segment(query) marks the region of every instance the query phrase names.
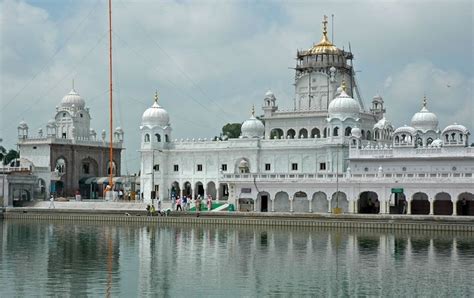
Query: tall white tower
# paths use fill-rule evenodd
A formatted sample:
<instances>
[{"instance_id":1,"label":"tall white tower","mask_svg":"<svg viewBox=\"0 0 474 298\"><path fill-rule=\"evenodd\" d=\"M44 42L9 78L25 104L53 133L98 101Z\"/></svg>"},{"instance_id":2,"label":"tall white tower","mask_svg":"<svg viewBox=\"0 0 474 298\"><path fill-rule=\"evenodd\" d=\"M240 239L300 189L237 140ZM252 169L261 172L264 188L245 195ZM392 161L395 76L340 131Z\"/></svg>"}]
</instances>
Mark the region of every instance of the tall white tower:
<instances>
[{"instance_id":1,"label":"tall white tower","mask_svg":"<svg viewBox=\"0 0 474 298\"><path fill-rule=\"evenodd\" d=\"M145 202L151 203L153 199L162 198L166 197L167 190L164 186L164 177L162 174L165 169L167 161L166 159L167 155L165 152L170 146L172 129L170 123L168 112L158 104L158 95L156 92L153 105L144 112L142 116L142 122L140 127L141 135L141 175L140 182Z\"/></svg>"},{"instance_id":2,"label":"tall white tower","mask_svg":"<svg viewBox=\"0 0 474 298\"><path fill-rule=\"evenodd\" d=\"M55 121L56 123L56 137L68 139L80 139L87 140L90 136L90 124L91 116L90 118L89 108L86 108L84 99L76 92L73 86L70 92L63 97L60 104L56 109Z\"/></svg>"}]
</instances>

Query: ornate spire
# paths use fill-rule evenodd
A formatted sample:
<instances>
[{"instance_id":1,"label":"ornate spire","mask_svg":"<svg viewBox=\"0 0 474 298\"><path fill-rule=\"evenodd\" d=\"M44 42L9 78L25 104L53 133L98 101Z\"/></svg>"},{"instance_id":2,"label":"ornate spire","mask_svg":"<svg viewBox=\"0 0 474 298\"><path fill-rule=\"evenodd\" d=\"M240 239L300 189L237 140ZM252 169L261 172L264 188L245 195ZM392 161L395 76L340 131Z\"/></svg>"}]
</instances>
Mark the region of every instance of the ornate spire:
<instances>
[{"instance_id":1,"label":"ornate spire","mask_svg":"<svg viewBox=\"0 0 474 298\"><path fill-rule=\"evenodd\" d=\"M155 90L154 101L156 103L158 103L158 100L159 98L157 90Z\"/></svg>"},{"instance_id":2,"label":"ornate spire","mask_svg":"<svg viewBox=\"0 0 474 298\"><path fill-rule=\"evenodd\" d=\"M255 117L255 105L252 105L251 115L254 117Z\"/></svg>"},{"instance_id":3,"label":"ornate spire","mask_svg":"<svg viewBox=\"0 0 474 298\"><path fill-rule=\"evenodd\" d=\"M74 77L72 80L72 90L74 90L75 89L74 84Z\"/></svg>"},{"instance_id":4,"label":"ornate spire","mask_svg":"<svg viewBox=\"0 0 474 298\"><path fill-rule=\"evenodd\" d=\"M423 108L426 108L427 104L427 99L426 95L424 95L423 102Z\"/></svg>"},{"instance_id":5,"label":"ornate spire","mask_svg":"<svg viewBox=\"0 0 474 298\"><path fill-rule=\"evenodd\" d=\"M346 88L345 79L343 78L341 85L342 90L345 92L346 92Z\"/></svg>"},{"instance_id":6,"label":"ornate spire","mask_svg":"<svg viewBox=\"0 0 474 298\"><path fill-rule=\"evenodd\" d=\"M322 38L319 43L315 44L314 44L312 48L308 50L308 54L319 54L323 53L328 54L336 54L340 53L340 49L339 51L331 42L328 38L327 33L327 23L328 23L326 15L325 14L322 22L323 26L323 32L322 30L323 35Z\"/></svg>"},{"instance_id":7,"label":"ornate spire","mask_svg":"<svg viewBox=\"0 0 474 298\"><path fill-rule=\"evenodd\" d=\"M327 22L328 24L327 18L329 18L325 15L324 15L322 23L323 25L323 36L327 39L328 39L327 36Z\"/></svg>"}]
</instances>

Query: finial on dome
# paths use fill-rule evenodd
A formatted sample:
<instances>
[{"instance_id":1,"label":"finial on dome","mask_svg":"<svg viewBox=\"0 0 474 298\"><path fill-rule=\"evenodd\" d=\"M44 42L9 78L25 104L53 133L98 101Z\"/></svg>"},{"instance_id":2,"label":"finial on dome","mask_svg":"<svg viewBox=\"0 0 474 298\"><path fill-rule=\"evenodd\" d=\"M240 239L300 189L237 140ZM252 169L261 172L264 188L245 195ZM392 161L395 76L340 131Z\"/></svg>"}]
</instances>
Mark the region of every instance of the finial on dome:
<instances>
[{"instance_id":1,"label":"finial on dome","mask_svg":"<svg viewBox=\"0 0 474 298\"><path fill-rule=\"evenodd\" d=\"M255 105L252 105L251 115L254 117L255 115Z\"/></svg>"},{"instance_id":2,"label":"finial on dome","mask_svg":"<svg viewBox=\"0 0 474 298\"><path fill-rule=\"evenodd\" d=\"M427 104L427 99L426 95L424 95L423 102L423 108L426 108Z\"/></svg>"},{"instance_id":3,"label":"finial on dome","mask_svg":"<svg viewBox=\"0 0 474 298\"><path fill-rule=\"evenodd\" d=\"M324 15L322 23L323 23L323 34L326 38L327 40L327 25L328 21L327 20L328 17L325 15Z\"/></svg>"},{"instance_id":4,"label":"finial on dome","mask_svg":"<svg viewBox=\"0 0 474 298\"><path fill-rule=\"evenodd\" d=\"M341 85L342 90L345 92L346 92L346 88L345 79L343 78Z\"/></svg>"},{"instance_id":5,"label":"finial on dome","mask_svg":"<svg viewBox=\"0 0 474 298\"><path fill-rule=\"evenodd\" d=\"M74 87L74 77L72 80L72 90L76 89Z\"/></svg>"},{"instance_id":6,"label":"finial on dome","mask_svg":"<svg viewBox=\"0 0 474 298\"><path fill-rule=\"evenodd\" d=\"M159 98L157 90L155 90L154 100L156 104L157 102L158 104L158 100Z\"/></svg>"}]
</instances>

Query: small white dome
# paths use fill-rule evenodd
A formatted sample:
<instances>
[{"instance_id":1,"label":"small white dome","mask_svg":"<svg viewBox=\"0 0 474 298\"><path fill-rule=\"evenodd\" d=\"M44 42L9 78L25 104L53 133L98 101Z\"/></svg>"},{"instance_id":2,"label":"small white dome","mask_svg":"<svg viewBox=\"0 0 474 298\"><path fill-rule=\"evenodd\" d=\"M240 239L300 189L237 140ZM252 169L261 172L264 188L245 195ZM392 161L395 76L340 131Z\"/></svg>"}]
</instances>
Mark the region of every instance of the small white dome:
<instances>
[{"instance_id":1,"label":"small white dome","mask_svg":"<svg viewBox=\"0 0 474 298\"><path fill-rule=\"evenodd\" d=\"M123 129L119 126L115 129L115 132L119 133L123 133Z\"/></svg>"},{"instance_id":2,"label":"small white dome","mask_svg":"<svg viewBox=\"0 0 474 298\"><path fill-rule=\"evenodd\" d=\"M391 127L391 123L385 117L385 115L374 125L374 129L385 129L389 127Z\"/></svg>"},{"instance_id":3,"label":"small white dome","mask_svg":"<svg viewBox=\"0 0 474 298\"><path fill-rule=\"evenodd\" d=\"M415 113L411 120L411 125L416 129L425 132L429 130L433 130L436 131L438 126L438 119L436 115L428 110L426 107L426 99L425 97L423 104L423 106L420 112Z\"/></svg>"},{"instance_id":4,"label":"small white dome","mask_svg":"<svg viewBox=\"0 0 474 298\"><path fill-rule=\"evenodd\" d=\"M28 127L27 123L23 120L19 123L18 128L21 129L27 129Z\"/></svg>"},{"instance_id":5,"label":"small white dome","mask_svg":"<svg viewBox=\"0 0 474 298\"><path fill-rule=\"evenodd\" d=\"M349 96L343 89L339 96L338 96L330 102L328 109L329 115L330 118L337 117L355 116L357 117L359 113L360 109L359 103L354 99Z\"/></svg>"},{"instance_id":6,"label":"small white dome","mask_svg":"<svg viewBox=\"0 0 474 298\"><path fill-rule=\"evenodd\" d=\"M413 136L414 135L416 134L416 130L412 127L405 125L404 126L397 128L394 132L394 134L403 133L407 133Z\"/></svg>"},{"instance_id":7,"label":"small white dome","mask_svg":"<svg viewBox=\"0 0 474 298\"><path fill-rule=\"evenodd\" d=\"M372 100L374 102L383 103L383 98L379 95L378 94L374 96Z\"/></svg>"},{"instance_id":8,"label":"small white dome","mask_svg":"<svg viewBox=\"0 0 474 298\"><path fill-rule=\"evenodd\" d=\"M50 119L47 123L47 127L52 128L56 127L56 123L54 119Z\"/></svg>"},{"instance_id":9,"label":"small white dome","mask_svg":"<svg viewBox=\"0 0 474 298\"><path fill-rule=\"evenodd\" d=\"M443 142L441 139L436 139L428 146L430 147L434 147L438 148L443 146L444 143Z\"/></svg>"},{"instance_id":10,"label":"small white dome","mask_svg":"<svg viewBox=\"0 0 474 298\"><path fill-rule=\"evenodd\" d=\"M60 102L61 107L75 107L80 109L84 109L85 105L85 102L83 98L73 89L70 92L62 98L61 103Z\"/></svg>"},{"instance_id":11,"label":"small white dome","mask_svg":"<svg viewBox=\"0 0 474 298\"><path fill-rule=\"evenodd\" d=\"M274 97L274 93L270 90L269 90L265 93L265 97L270 97L268 98Z\"/></svg>"},{"instance_id":12,"label":"small white dome","mask_svg":"<svg viewBox=\"0 0 474 298\"><path fill-rule=\"evenodd\" d=\"M465 126L455 123L451 125L449 125L443 129L442 134L443 134L450 131L454 131L461 132L463 134L467 134L469 133L468 129Z\"/></svg>"},{"instance_id":13,"label":"small white dome","mask_svg":"<svg viewBox=\"0 0 474 298\"><path fill-rule=\"evenodd\" d=\"M361 131L359 127L353 127L351 130L351 135L355 137L360 138L361 136Z\"/></svg>"},{"instance_id":14,"label":"small white dome","mask_svg":"<svg viewBox=\"0 0 474 298\"><path fill-rule=\"evenodd\" d=\"M169 117L168 112L159 105L158 104L156 100L153 105L144 112L142 116L142 125L152 126L157 126L164 127L169 126Z\"/></svg>"},{"instance_id":15,"label":"small white dome","mask_svg":"<svg viewBox=\"0 0 474 298\"><path fill-rule=\"evenodd\" d=\"M244 121L241 127L241 136L245 138L260 138L264 136L265 128L263 123L255 117L252 112L252 115L248 120Z\"/></svg>"}]
</instances>

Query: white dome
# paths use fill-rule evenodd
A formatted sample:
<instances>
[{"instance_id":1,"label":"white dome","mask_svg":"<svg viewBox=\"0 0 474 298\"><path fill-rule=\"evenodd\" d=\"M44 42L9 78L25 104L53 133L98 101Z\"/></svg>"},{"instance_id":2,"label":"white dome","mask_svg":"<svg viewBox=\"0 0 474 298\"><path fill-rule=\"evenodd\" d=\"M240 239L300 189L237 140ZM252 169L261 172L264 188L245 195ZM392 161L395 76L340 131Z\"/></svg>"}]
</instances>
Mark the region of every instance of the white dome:
<instances>
[{"instance_id":1,"label":"white dome","mask_svg":"<svg viewBox=\"0 0 474 298\"><path fill-rule=\"evenodd\" d=\"M270 97L274 97L274 93L270 90L269 90L265 93L265 97L272 98Z\"/></svg>"},{"instance_id":2,"label":"white dome","mask_svg":"<svg viewBox=\"0 0 474 298\"><path fill-rule=\"evenodd\" d=\"M259 138L264 136L265 128L263 123L252 115L248 120L244 121L244 122L241 127L241 136L245 138Z\"/></svg>"},{"instance_id":3,"label":"white dome","mask_svg":"<svg viewBox=\"0 0 474 298\"><path fill-rule=\"evenodd\" d=\"M361 136L361 132L360 128L356 127L353 127L351 130L351 135L355 137L360 138Z\"/></svg>"},{"instance_id":4,"label":"white dome","mask_svg":"<svg viewBox=\"0 0 474 298\"><path fill-rule=\"evenodd\" d=\"M56 123L54 119L50 119L47 123L47 127L54 128L52 127L56 127Z\"/></svg>"},{"instance_id":5,"label":"white dome","mask_svg":"<svg viewBox=\"0 0 474 298\"><path fill-rule=\"evenodd\" d=\"M80 109L84 109L85 105L85 102L83 98L73 89L70 92L62 98L61 103L61 107L73 107L73 106Z\"/></svg>"},{"instance_id":6,"label":"white dome","mask_svg":"<svg viewBox=\"0 0 474 298\"><path fill-rule=\"evenodd\" d=\"M462 133L463 134L468 134L469 132L465 126L455 123L451 125L448 125L444 130L443 128L442 134L443 134L449 131L457 131Z\"/></svg>"},{"instance_id":7,"label":"white dome","mask_svg":"<svg viewBox=\"0 0 474 298\"><path fill-rule=\"evenodd\" d=\"M167 111L160 106L159 106L157 102L155 101L153 105L144 112L142 116L142 125L152 126L150 127L157 126L164 127L169 126L169 116Z\"/></svg>"},{"instance_id":8,"label":"white dome","mask_svg":"<svg viewBox=\"0 0 474 298\"><path fill-rule=\"evenodd\" d=\"M379 95L378 94L374 96L372 100L374 102L383 103L383 98Z\"/></svg>"},{"instance_id":9,"label":"white dome","mask_svg":"<svg viewBox=\"0 0 474 298\"><path fill-rule=\"evenodd\" d=\"M119 126L115 129L115 132L119 133L123 133L123 129Z\"/></svg>"},{"instance_id":10,"label":"white dome","mask_svg":"<svg viewBox=\"0 0 474 298\"><path fill-rule=\"evenodd\" d=\"M28 127L27 123L26 122L22 120L19 124L18 127L20 129L27 129Z\"/></svg>"},{"instance_id":11,"label":"white dome","mask_svg":"<svg viewBox=\"0 0 474 298\"><path fill-rule=\"evenodd\" d=\"M356 100L352 98L343 90L342 90L339 96L338 96L330 102L328 109L329 115L331 117L357 116L359 114L360 108L359 104Z\"/></svg>"},{"instance_id":12,"label":"white dome","mask_svg":"<svg viewBox=\"0 0 474 298\"><path fill-rule=\"evenodd\" d=\"M404 126L397 128L394 132L394 134L403 133L407 133L413 136L414 135L416 134L416 130L412 127L404 125Z\"/></svg>"},{"instance_id":13,"label":"white dome","mask_svg":"<svg viewBox=\"0 0 474 298\"><path fill-rule=\"evenodd\" d=\"M381 119L374 125L374 129L385 129L389 127L391 127L391 123L383 115L382 119Z\"/></svg>"},{"instance_id":14,"label":"white dome","mask_svg":"<svg viewBox=\"0 0 474 298\"><path fill-rule=\"evenodd\" d=\"M427 108L426 107L426 102L423 107L420 111L420 112L415 113L411 120L411 126L418 130L425 132L429 130L433 130L436 131L438 126L438 120L437 116L433 113L429 112Z\"/></svg>"},{"instance_id":15,"label":"white dome","mask_svg":"<svg viewBox=\"0 0 474 298\"><path fill-rule=\"evenodd\" d=\"M439 139L435 139L429 146L430 147L434 147L438 148L443 146L443 141Z\"/></svg>"}]
</instances>

